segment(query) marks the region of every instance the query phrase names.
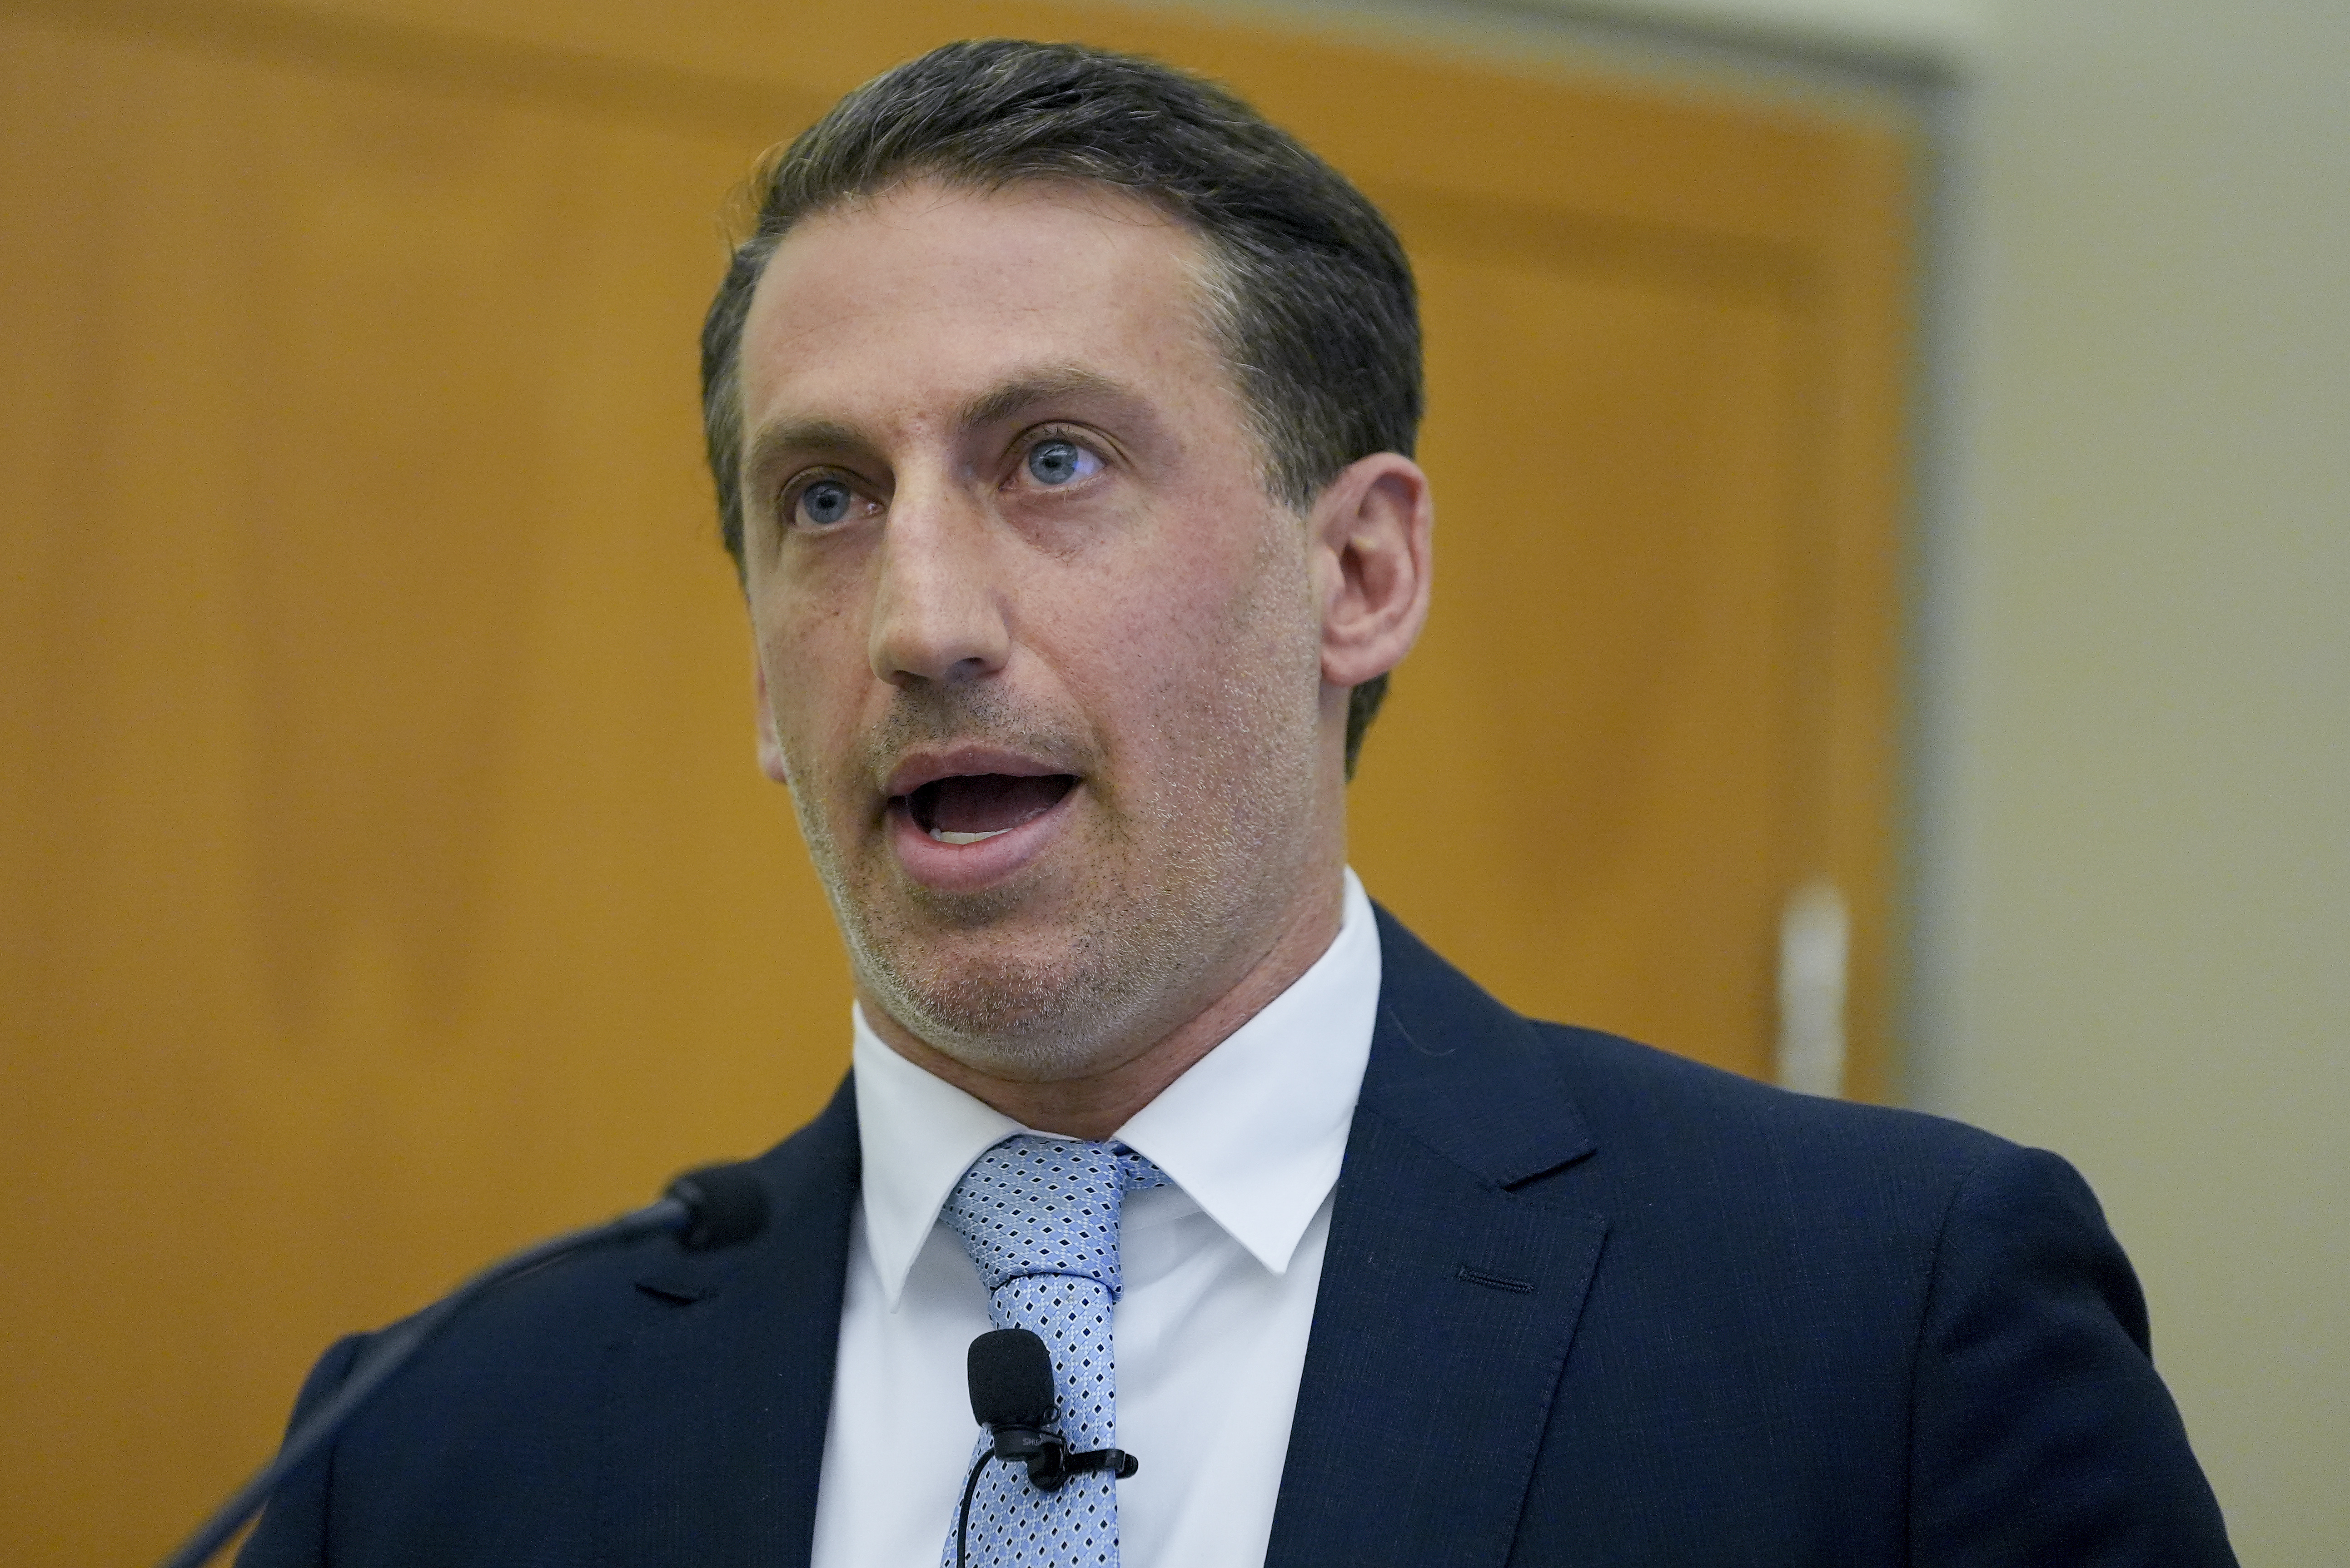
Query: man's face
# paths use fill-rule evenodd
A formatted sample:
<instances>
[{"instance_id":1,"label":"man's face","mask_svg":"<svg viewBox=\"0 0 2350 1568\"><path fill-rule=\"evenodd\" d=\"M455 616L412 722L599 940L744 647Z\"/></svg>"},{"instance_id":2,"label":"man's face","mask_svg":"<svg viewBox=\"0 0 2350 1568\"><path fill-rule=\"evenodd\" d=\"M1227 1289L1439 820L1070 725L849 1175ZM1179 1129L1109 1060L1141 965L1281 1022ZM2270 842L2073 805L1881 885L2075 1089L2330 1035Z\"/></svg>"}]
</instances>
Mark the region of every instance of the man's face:
<instances>
[{"instance_id":1,"label":"man's face","mask_svg":"<svg viewBox=\"0 0 2350 1568\"><path fill-rule=\"evenodd\" d=\"M1268 950L1307 898L1332 898L1342 811L1336 693L1322 682L1321 611L1305 521L1269 497L1238 395L1203 322L1198 238L1133 200L1096 188L1032 185L981 194L920 183L806 221L786 237L757 287L743 341L746 584L762 679L762 760L792 795L868 1003L948 1055L994 1076L1045 1081L1118 1066L1214 1000Z\"/></svg>"}]
</instances>

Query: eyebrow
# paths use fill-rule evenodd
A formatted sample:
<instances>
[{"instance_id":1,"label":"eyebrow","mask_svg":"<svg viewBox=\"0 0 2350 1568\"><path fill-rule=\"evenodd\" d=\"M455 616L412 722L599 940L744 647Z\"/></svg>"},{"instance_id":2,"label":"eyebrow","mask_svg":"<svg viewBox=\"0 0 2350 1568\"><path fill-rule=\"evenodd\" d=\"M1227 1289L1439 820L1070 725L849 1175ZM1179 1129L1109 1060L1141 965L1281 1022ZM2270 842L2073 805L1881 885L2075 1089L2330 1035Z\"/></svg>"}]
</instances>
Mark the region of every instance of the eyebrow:
<instances>
[{"instance_id":1,"label":"eyebrow","mask_svg":"<svg viewBox=\"0 0 2350 1568\"><path fill-rule=\"evenodd\" d=\"M961 428L967 430L1012 419L1037 405L1075 397L1106 398L1123 402L1133 402L1136 395L1126 386L1098 372L1076 365L1045 366L1020 374L973 398L961 411Z\"/></svg>"},{"instance_id":2,"label":"eyebrow","mask_svg":"<svg viewBox=\"0 0 2350 1568\"><path fill-rule=\"evenodd\" d=\"M746 481L760 481L787 452L816 452L870 455L872 444L848 424L824 418L787 420L763 427L751 438L739 469Z\"/></svg>"}]
</instances>

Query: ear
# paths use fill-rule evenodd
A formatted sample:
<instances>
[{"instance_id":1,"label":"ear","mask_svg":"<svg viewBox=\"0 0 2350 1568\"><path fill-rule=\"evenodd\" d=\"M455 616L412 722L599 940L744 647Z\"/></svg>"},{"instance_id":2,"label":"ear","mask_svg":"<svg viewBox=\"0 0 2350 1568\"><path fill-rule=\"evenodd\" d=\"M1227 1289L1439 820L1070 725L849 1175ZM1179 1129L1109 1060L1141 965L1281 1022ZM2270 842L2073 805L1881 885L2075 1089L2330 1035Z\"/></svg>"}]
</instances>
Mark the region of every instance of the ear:
<instances>
[{"instance_id":1,"label":"ear","mask_svg":"<svg viewBox=\"0 0 2350 1568\"><path fill-rule=\"evenodd\" d=\"M760 769L772 782L788 785L789 778L787 764L780 742L769 701L763 658L754 643L754 658L757 753Z\"/></svg>"},{"instance_id":2,"label":"ear","mask_svg":"<svg viewBox=\"0 0 2350 1568\"><path fill-rule=\"evenodd\" d=\"M1341 472L1317 499L1310 520L1315 552L1315 576L1322 608L1322 678L1331 687L1352 688L1392 670L1411 648L1426 621L1431 585L1432 496L1427 476L1409 458L1383 452L1360 459Z\"/></svg>"}]
</instances>

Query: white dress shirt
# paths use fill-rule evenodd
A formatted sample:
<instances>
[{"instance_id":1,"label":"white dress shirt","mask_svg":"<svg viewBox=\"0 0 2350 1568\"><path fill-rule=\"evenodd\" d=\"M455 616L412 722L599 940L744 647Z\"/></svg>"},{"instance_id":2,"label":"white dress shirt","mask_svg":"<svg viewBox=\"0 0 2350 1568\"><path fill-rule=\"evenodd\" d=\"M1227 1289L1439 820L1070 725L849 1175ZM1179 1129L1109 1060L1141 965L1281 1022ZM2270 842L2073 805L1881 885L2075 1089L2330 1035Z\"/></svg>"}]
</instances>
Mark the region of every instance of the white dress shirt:
<instances>
[{"instance_id":1,"label":"white dress shirt","mask_svg":"<svg viewBox=\"0 0 2350 1568\"><path fill-rule=\"evenodd\" d=\"M1369 1049L1382 969L1368 898L1349 869L1340 934L1306 973L1136 1115L1115 1136L1159 1165L1173 1185L1128 1194L1122 1221L1123 1295L1114 1312L1118 1445L1139 1458L1139 1473L1118 1483L1122 1562L1128 1568L1257 1568L1266 1551L1327 1238L1330 1203ZM853 1064L863 1162L862 1200L853 1221L836 1376L815 1527L814 1568L937 1568L979 1432L969 1407L965 1357L971 1339L992 1328L987 1296L960 1241L937 1215L971 1161L1003 1137L1031 1130L897 1055L857 1014Z\"/></svg>"}]
</instances>

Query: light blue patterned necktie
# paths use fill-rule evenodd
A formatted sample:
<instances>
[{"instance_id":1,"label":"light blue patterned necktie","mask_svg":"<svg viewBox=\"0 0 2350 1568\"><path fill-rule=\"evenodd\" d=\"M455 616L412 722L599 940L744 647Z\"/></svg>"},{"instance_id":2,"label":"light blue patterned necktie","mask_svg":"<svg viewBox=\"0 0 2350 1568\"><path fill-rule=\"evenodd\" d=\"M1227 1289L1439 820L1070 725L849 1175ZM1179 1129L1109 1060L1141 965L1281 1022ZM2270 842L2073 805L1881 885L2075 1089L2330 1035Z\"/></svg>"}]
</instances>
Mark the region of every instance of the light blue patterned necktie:
<instances>
[{"instance_id":1,"label":"light blue patterned necktie","mask_svg":"<svg viewBox=\"0 0 2350 1568\"><path fill-rule=\"evenodd\" d=\"M946 1202L941 1215L961 1238L990 1296L991 1318L999 1328L1024 1328L1038 1334L1051 1353L1058 1406L1055 1427L1073 1452L1116 1447L1116 1386L1111 1310L1120 1294L1119 1226L1124 1192L1167 1185L1168 1176L1149 1159L1119 1143L1066 1141L1021 1134L995 1145L974 1161ZM1119 1560L1116 1483L1107 1473L1078 1474L1050 1493L1036 1488L1020 1466L992 1461L980 1478L969 1517L969 1562L975 1568L1117 1568ZM954 1568L955 1537L951 1520L941 1555L944 1568ZM972 1458L989 1448L992 1439L983 1432Z\"/></svg>"}]
</instances>

